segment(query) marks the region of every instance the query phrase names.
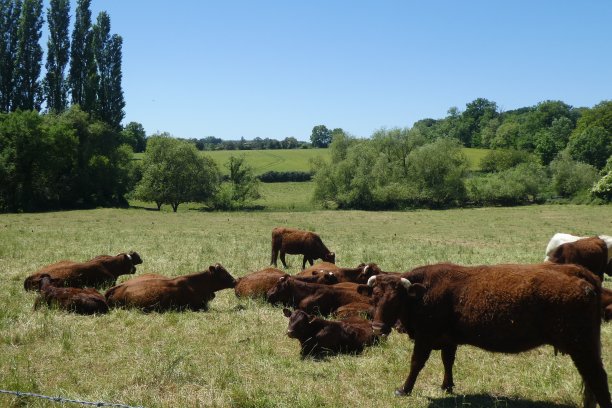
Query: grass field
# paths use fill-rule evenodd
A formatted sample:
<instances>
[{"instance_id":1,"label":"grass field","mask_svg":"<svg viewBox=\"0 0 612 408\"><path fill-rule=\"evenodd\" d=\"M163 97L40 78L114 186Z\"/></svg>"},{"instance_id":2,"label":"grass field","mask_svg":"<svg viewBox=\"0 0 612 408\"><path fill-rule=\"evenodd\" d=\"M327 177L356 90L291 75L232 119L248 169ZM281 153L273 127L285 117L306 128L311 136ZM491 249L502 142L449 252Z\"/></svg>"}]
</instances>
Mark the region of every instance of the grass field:
<instances>
[{"instance_id":1,"label":"grass field","mask_svg":"<svg viewBox=\"0 0 612 408\"><path fill-rule=\"evenodd\" d=\"M324 361L299 360L299 343L285 336L286 320L280 309L258 301L237 299L231 290L219 292L207 312L147 314L129 310L114 310L103 316L78 316L55 310L31 310L36 295L23 291L22 280L38 267L62 259L85 260L100 254L137 250L145 260L136 273L156 273L172 276L199 271L219 261L236 277L269 265L270 231L274 226L287 225L318 231L328 246L337 253L338 264L352 266L364 261L378 262L384 270L399 271L423 264L446 260L467 264L541 261L548 238L557 230L585 235L612 232L612 207L567 205L437 211L387 212L336 211L211 213L189 210L175 213L128 209L106 209L36 214L0 215L0 306L0 388L95 401L118 402L149 407L451 407L475 406L559 408L580 405L580 379L568 356L555 356L550 346L519 355L492 354L470 347L459 347L455 369L456 394L450 396L441 392L442 370L439 352L434 352L418 380L412 397L396 398L391 394L406 378L412 346L406 335L393 333L384 344L368 349L362 356L337 356ZM0 406L57 407L53 402L0 395ZM603 358L608 373L612 375L612 324L603 325ZM297 272L300 258L288 255L291 273Z\"/></svg>"},{"instance_id":2,"label":"grass field","mask_svg":"<svg viewBox=\"0 0 612 408\"><path fill-rule=\"evenodd\" d=\"M330 150L326 149L281 149L279 150L255 150L233 151L226 150L222 151L207 151L202 153L210 156L217 164L223 173L227 173L227 169L223 166L228 160L230 156L244 156L247 163L252 166L257 175L270 171L311 171L310 161L315 158L320 157L326 160L330 157ZM485 156L488 151L487 149L464 148L463 150L469 161L471 170L480 170L480 160ZM135 155L136 159L141 159L144 155L141 153Z\"/></svg>"}]
</instances>

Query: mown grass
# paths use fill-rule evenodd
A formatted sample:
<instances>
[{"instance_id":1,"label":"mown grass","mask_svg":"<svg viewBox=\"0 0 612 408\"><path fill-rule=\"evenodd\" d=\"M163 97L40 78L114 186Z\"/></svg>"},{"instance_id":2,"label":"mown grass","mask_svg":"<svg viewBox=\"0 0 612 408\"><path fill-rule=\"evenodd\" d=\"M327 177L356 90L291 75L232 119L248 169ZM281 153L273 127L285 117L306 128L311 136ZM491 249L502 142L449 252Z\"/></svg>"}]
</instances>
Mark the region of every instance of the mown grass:
<instances>
[{"instance_id":1,"label":"mown grass","mask_svg":"<svg viewBox=\"0 0 612 408\"><path fill-rule=\"evenodd\" d=\"M244 150L240 151L234 150L212 151L201 152L211 157L217 164L223 173L227 175L228 171L224 166L231 156L238 157L243 156L248 164L252 166L256 175L262 174L268 171L302 171L306 172L311 171L311 160L320 157L325 160L329 160L330 154L330 149L281 149L277 150ZM470 169L475 171L480 170L480 161L487 153L489 149L464 148L463 150L467 157L470 165ZM140 160L145 154L139 153L134 156Z\"/></svg>"},{"instance_id":2,"label":"mown grass","mask_svg":"<svg viewBox=\"0 0 612 408\"><path fill-rule=\"evenodd\" d=\"M38 214L0 215L0 268L3 278L0 285L0 388L97 401L119 402L150 407L349 407L445 407L468 406L527 407L567 407L580 405L580 379L569 358L544 347L519 355L492 354L470 347L459 347L455 369L456 395L448 396L439 389L443 374L439 354L435 351L418 380L412 397L394 398L391 392L406 379L412 344L405 335L393 333L386 342L358 356L337 356L324 361L300 360L298 342L285 336L286 320L280 309L258 300L238 300L230 290L218 293L208 312L146 314L129 310L115 310L104 316L77 316L55 310L32 311L35 294L23 292L22 279L40 266L64 258L83 260L101 254L137 250L145 260L137 272L173 276L197 271L219 261L236 277L269 265L271 228L286 225L317 231L338 257L338 264L352 266L364 261L378 262L384 270L404 270L422 264L446 260L466 264L541 261L548 238L558 231L587 235L612 232L612 206L573 206L567 205L437 211L387 212L338 211L213 213L189 210L175 213L130 209L126 210L106 209ZM56 403L0 395L0 406L53 407ZM612 325L603 325L603 357L608 373L612 375ZM288 255L291 273L297 272L300 258Z\"/></svg>"}]
</instances>

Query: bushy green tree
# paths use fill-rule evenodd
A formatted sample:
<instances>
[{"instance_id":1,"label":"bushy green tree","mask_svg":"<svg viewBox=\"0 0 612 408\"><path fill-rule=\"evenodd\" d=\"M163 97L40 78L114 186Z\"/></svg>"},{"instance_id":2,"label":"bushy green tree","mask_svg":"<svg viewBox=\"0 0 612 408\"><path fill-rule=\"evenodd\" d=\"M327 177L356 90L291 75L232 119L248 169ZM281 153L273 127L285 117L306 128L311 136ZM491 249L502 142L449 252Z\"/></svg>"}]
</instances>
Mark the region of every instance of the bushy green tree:
<instances>
[{"instance_id":1,"label":"bushy green tree","mask_svg":"<svg viewBox=\"0 0 612 408\"><path fill-rule=\"evenodd\" d=\"M96 69L93 52L92 39L92 27L90 5L92 0L77 0L74 28L73 27L70 54L69 87L70 85L72 104L78 104L85 111L90 113L94 110L97 86Z\"/></svg>"},{"instance_id":2,"label":"bushy green tree","mask_svg":"<svg viewBox=\"0 0 612 408\"><path fill-rule=\"evenodd\" d=\"M130 145L135 153L140 153L145 151L146 147L146 133L144 128L141 123L135 122L130 122L124 128L121 133L124 143Z\"/></svg>"},{"instance_id":3,"label":"bushy green tree","mask_svg":"<svg viewBox=\"0 0 612 408\"><path fill-rule=\"evenodd\" d=\"M607 172L601 179L597 181L590 191L592 195L596 197L609 202L612 201L612 171Z\"/></svg>"},{"instance_id":4,"label":"bushy green tree","mask_svg":"<svg viewBox=\"0 0 612 408\"><path fill-rule=\"evenodd\" d=\"M585 130L579 133L574 133L571 138L568 145L568 149L572 158L582 162L590 164L600 169L605 165L607 159L612 153L612 133L600 126L595 125L586 128Z\"/></svg>"},{"instance_id":5,"label":"bushy green tree","mask_svg":"<svg viewBox=\"0 0 612 408\"><path fill-rule=\"evenodd\" d=\"M452 205L457 205L463 202L466 196L464 181L468 168L468 161L462 151L459 143L452 139L444 138L418 148L411 152L408 158L410 165L408 179L414 183L419 194L418 199L424 204L435 208Z\"/></svg>"},{"instance_id":6,"label":"bushy green tree","mask_svg":"<svg viewBox=\"0 0 612 408\"><path fill-rule=\"evenodd\" d=\"M591 165L573 160L566 151L550 163L550 168L552 175L552 187L557 195L568 198L590 189L598 178L597 169Z\"/></svg>"},{"instance_id":7,"label":"bushy green tree","mask_svg":"<svg viewBox=\"0 0 612 408\"><path fill-rule=\"evenodd\" d=\"M492 149L481 159L480 166L483 172L498 172L506 170L516 166L521 163L535 162L537 161L536 157L528 152L514 149Z\"/></svg>"},{"instance_id":8,"label":"bushy green tree","mask_svg":"<svg viewBox=\"0 0 612 408\"><path fill-rule=\"evenodd\" d=\"M520 163L517 166L497 172L474 177L467 179L467 187L469 199L472 202L479 205L515 205L531 203L539 201L546 192L549 181L544 167L534 162Z\"/></svg>"},{"instance_id":9,"label":"bushy green tree","mask_svg":"<svg viewBox=\"0 0 612 408\"><path fill-rule=\"evenodd\" d=\"M142 167L142 178L136 187L134 197L141 200L155 202L159 209L162 204L170 204L175 213L181 203L190 202L200 202L205 203L212 199L218 189L219 171L214 161L206 156L200 155L194 145L163 135L157 135L149 138Z\"/></svg>"},{"instance_id":10,"label":"bushy green tree","mask_svg":"<svg viewBox=\"0 0 612 408\"><path fill-rule=\"evenodd\" d=\"M221 184L220 189L214 201L215 208L226 210L243 208L261 196L259 192L259 181L255 176L252 167L246 164L244 157L239 157L231 156L225 164L229 172L228 180Z\"/></svg>"},{"instance_id":11,"label":"bushy green tree","mask_svg":"<svg viewBox=\"0 0 612 408\"><path fill-rule=\"evenodd\" d=\"M324 125L318 125L312 128L312 132L310 138L311 142L314 147L325 148L331 143L332 137L332 132Z\"/></svg>"}]
</instances>

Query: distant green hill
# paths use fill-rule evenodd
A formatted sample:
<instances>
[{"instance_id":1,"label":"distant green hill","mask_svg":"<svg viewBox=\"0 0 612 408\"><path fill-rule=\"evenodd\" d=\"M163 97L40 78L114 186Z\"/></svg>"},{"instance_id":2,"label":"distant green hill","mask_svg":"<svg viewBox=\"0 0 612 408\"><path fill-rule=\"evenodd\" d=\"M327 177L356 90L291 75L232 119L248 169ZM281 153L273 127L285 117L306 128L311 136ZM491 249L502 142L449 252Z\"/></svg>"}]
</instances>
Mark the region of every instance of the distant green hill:
<instances>
[{"instance_id":1,"label":"distant green hill","mask_svg":"<svg viewBox=\"0 0 612 408\"><path fill-rule=\"evenodd\" d=\"M278 150L236 150L206 151L201 153L212 158L219 166L222 172L228 172L224 165L228 160L230 156L240 157L244 156L247 163L253 167L257 175L270 171L311 171L310 160L320 156L327 161L330 156L330 149L280 149ZM480 160L488 153L488 149L463 148L470 162L470 169L475 170L480 170ZM136 154L136 158L142 158L142 154Z\"/></svg>"}]
</instances>

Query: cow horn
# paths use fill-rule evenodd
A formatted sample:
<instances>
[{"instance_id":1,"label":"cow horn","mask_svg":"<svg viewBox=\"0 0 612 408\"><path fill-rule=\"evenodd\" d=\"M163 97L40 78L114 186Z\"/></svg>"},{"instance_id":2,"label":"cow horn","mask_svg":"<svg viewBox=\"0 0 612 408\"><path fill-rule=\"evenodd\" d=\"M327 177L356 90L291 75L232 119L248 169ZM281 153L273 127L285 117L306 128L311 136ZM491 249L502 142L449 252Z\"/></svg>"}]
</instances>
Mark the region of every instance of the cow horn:
<instances>
[{"instance_id":1,"label":"cow horn","mask_svg":"<svg viewBox=\"0 0 612 408\"><path fill-rule=\"evenodd\" d=\"M409 289L412 284L409 280L405 278L401 278L400 281L405 288L408 289Z\"/></svg>"},{"instance_id":2,"label":"cow horn","mask_svg":"<svg viewBox=\"0 0 612 408\"><path fill-rule=\"evenodd\" d=\"M373 276L372 276L368 279L367 284L367 285L371 287L374 286L376 279L376 275L375 275Z\"/></svg>"},{"instance_id":3,"label":"cow horn","mask_svg":"<svg viewBox=\"0 0 612 408\"><path fill-rule=\"evenodd\" d=\"M364 275L366 273L367 273L368 270L370 266L366 264L363 270Z\"/></svg>"}]
</instances>

